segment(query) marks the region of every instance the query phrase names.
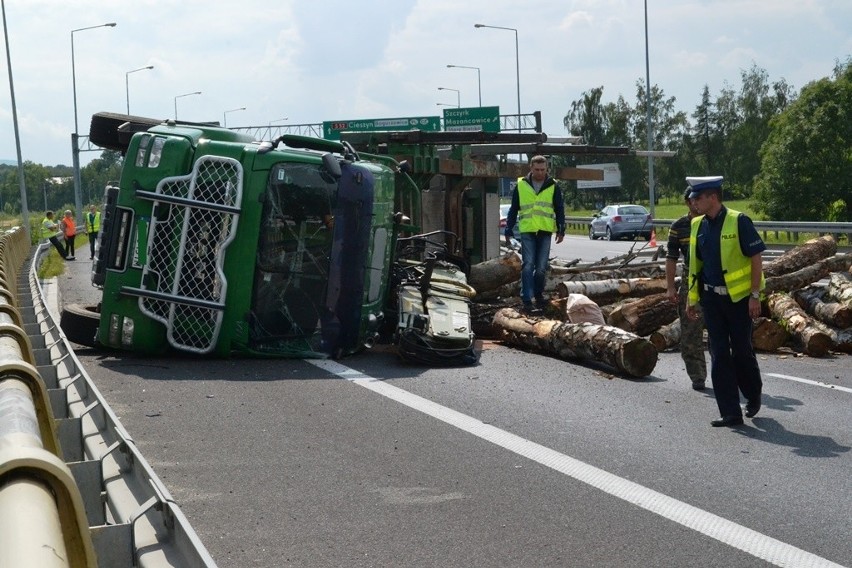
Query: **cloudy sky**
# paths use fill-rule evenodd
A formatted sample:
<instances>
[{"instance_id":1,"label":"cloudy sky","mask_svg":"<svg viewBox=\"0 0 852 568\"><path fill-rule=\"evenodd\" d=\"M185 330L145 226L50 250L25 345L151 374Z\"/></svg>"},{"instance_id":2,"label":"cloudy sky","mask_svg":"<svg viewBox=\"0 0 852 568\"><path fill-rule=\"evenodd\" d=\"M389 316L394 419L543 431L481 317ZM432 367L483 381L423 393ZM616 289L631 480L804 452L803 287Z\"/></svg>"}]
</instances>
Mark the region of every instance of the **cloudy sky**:
<instances>
[{"instance_id":1,"label":"cloudy sky","mask_svg":"<svg viewBox=\"0 0 852 568\"><path fill-rule=\"evenodd\" d=\"M502 114L517 112L514 31L473 27L475 23L518 29L521 112L542 111L545 132L552 136L566 136L561 120L574 100L593 87L603 86L606 103L621 95L635 104L637 80L645 78L645 33L643 0L347 0L242 0L236 3L207 0L4 0L23 159L50 165L71 163L70 133L74 131L74 99L72 85L71 30L113 22L118 25L74 32L74 61L79 132L86 135L91 114L100 111L126 113L129 98L130 114L156 118L175 117L192 121L227 120L229 126L318 123L326 120L441 115L441 103L456 105L456 92L437 88L458 89L461 106L478 106L477 70L447 68L447 64L480 67L483 106L500 106ZM852 0L648 0L651 82L676 98L679 109L692 113L706 84L714 95L726 86L739 87L741 72L754 64L766 70L771 81L784 78L797 90L812 80L829 76L836 62L852 55ZM4 57L0 77L0 160L15 160L16 154L5 46L0 48ZM84 164L100 154L89 151L81 156ZM152 70L130 71L152 64Z\"/></svg>"}]
</instances>

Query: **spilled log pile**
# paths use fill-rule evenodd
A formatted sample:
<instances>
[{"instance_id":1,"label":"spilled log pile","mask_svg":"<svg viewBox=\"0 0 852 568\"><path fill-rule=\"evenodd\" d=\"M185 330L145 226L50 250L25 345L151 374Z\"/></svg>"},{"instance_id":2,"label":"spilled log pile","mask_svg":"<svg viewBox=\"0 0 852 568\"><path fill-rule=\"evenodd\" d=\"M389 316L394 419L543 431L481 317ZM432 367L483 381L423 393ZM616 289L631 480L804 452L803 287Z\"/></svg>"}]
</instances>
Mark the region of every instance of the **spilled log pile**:
<instances>
[{"instance_id":1,"label":"spilled log pile","mask_svg":"<svg viewBox=\"0 0 852 568\"><path fill-rule=\"evenodd\" d=\"M598 360L632 376L641 376L650 360L655 366L657 358L648 356L649 347L655 353L678 346L680 338L680 326L675 305L668 300L664 263L664 246L651 259L636 263L639 256L632 252L620 257L589 263L554 261L546 281L545 294L550 297L549 305L531 315L517 311L520 304L520 256L513 250L497 259L471 267L471 281L478 284L472 311L474 331L478 336L502 339L509 344L548 353L556 357ZM830 235L807 241L763 265L767 284L763 305L764 317L755 319L752 337L755 348L760 351L773 352L786 345L809 356L822 357L834 352L852 353L852 254L837 253L837 244ZM568 297L584 296L598 305L607 325L568 323ZM633 357L648 358L643 368Z\"/></svg>"}]
</instances>

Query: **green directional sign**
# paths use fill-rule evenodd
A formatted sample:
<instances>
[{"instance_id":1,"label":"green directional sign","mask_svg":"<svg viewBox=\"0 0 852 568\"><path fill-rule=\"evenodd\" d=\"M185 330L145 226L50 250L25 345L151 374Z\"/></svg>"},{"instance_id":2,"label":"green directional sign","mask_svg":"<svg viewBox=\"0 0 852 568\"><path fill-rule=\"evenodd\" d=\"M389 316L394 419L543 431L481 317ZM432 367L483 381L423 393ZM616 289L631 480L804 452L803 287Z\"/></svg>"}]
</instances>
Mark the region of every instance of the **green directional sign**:
<instances>
[{"instance_id":1,"label":"green directional sign","mask_svg":"<svg viewBox=\"0 0 852 568\"><path fill-rule=\"evenodd\" d=\"M499 106L491 106L489 107L451 108L444 108L444 131L471 131L500 132L500 127Z\"/></svg>"},{"instance_id":2,"label":"green directional sign","mask_svg":"<svg viewBox=\"0 0 852 568\"><path fill-rule=\"evenodd\" d=\"M440 116L422 116L417 117L382 118L378 119L363 119L328 121L323 121L323 138L330 140L340 140L340 132L347 131L365 132L372 131L421 130L436 131L440 130Z\"/></svg>"}]
</instances>

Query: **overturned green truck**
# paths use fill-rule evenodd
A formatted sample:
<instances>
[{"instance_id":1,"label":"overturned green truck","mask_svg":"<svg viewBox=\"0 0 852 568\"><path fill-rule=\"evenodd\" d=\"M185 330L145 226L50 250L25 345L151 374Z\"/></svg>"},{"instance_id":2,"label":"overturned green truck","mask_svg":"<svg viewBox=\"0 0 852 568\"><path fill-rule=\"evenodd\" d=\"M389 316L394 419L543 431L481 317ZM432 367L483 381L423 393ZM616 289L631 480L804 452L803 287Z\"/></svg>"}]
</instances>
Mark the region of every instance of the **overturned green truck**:
<instances>
[{"instance_id":1,"label":"overturned green truck","mask_svg":"<svg viewBox=\"0 0 852 568\"><path fill-rule=\"evenodd\" d=\"M121 181L105 188L102 221L91 282L102 290L101 304L86 315L63 314L63 329L72 341L157 355L170 351L227 356L236 354L283 357L339 357L356 352L380 339L397 337L415 324L427 350L446 362L475 361L467 301L472 293L464 282L465 265L447 245L453 241L441 232L419 237L420 191L409 176L392 157L360 154L344 143L288 134L266 142L213 125L150 121L99 112L92 119L90 142L125 154ZM434 311L434 326L448 319L455 322L449 332L430 333L429 310ZM397 239L404 236L405 259L396 257ZM445 281L432 290L428 281L441 275Z\"/></svg>"}]
</instances>

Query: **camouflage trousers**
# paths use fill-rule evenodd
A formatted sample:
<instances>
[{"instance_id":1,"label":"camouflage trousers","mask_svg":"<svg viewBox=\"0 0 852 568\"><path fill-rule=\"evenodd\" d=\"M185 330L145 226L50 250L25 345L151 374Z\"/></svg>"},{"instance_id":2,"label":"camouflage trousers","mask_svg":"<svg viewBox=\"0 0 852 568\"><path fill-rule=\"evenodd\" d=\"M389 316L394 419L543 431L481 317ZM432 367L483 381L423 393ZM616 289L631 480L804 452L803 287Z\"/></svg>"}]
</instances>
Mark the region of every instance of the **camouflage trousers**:
<instances>
[{"instance_id":1,"label":"camouflage trousers","mask_svg":"<svg viewBox=\"0 0 852 568\"><path fill-rule=\"evenodd\" d=\"M681 329L680 345L681 355L686 367L687 373L693 383L704 383L707 375L703 341L704 327L703 313L699 304L695 306L699 317L693 320L687 317L686 310L687 287L682 284L679 289L678 295L678 312Z\"/></svg>"}]
</instances>

